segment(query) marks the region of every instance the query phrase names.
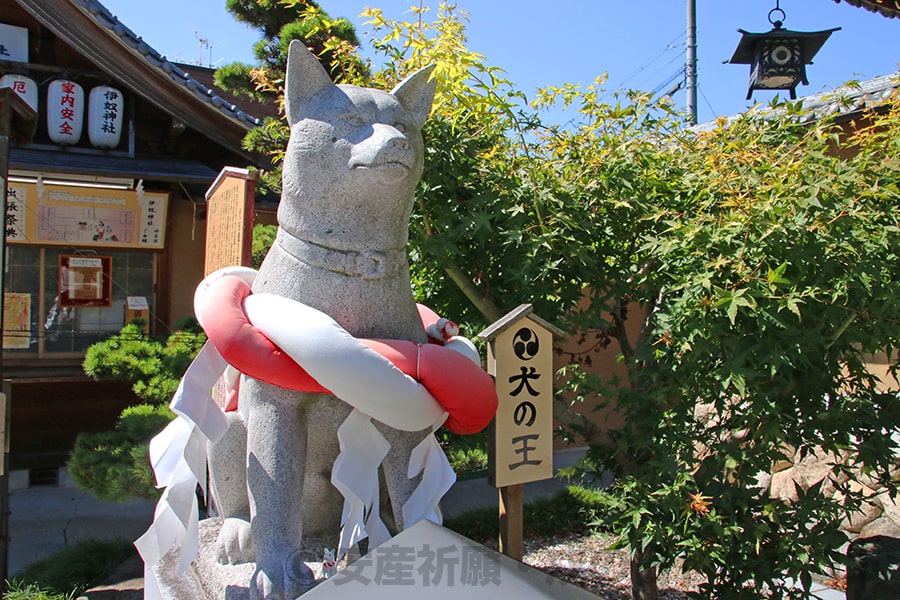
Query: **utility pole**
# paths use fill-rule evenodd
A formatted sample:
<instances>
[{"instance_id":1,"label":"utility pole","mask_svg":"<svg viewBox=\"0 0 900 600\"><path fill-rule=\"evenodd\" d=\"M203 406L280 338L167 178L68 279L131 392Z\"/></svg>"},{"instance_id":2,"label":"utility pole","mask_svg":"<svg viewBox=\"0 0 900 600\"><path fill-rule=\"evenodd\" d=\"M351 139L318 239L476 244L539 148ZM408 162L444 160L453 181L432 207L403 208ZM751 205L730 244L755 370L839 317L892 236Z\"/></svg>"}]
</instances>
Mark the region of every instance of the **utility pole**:
<instances>
[{"instance_id":1,"label":"utility pole","mask_svg":"<svg viewBox=\"0 0 900 600\"><path fill-rule=\"evenodd\" d=\"M689 125L696 125L698 121L697 96L697 47L696 14L696 0L686 0L687 8L687 46L685 72L686 77L687 109L689 117Z\"/></svg>"}]
</instances>

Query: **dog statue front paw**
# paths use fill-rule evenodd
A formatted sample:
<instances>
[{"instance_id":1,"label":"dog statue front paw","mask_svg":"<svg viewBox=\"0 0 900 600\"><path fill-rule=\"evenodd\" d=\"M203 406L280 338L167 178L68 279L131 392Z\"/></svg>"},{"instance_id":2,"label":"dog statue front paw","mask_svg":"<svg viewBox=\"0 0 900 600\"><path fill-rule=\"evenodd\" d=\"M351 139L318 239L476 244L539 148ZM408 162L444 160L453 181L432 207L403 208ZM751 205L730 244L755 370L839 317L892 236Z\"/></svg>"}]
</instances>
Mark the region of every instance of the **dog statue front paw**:
<instances>
[{"instance_id":1,"label":"dog statue front paw","mask_svg":"<svg viewBox=\"0 0 900 600\"><path fill-rule=\"evenodd\" d=\"M251 536L251 527L248 521L237 518L225 518L217 540L217 559L220 565L234 565L255 562L255 551Z\"/></svg>"},{"instance_id":2,"label":"dog statue front paw","mask_svg":"<svg viewBox=\"0 0 900 600\"><path fill-rule=\"evenodd\" d=\"M316 585L315 577L311 569L303 562L299 550L289 554L281 564L268 564L258 563L257 568L250 585L250 600L294 600Z\"/></svg>"}]
</instances>

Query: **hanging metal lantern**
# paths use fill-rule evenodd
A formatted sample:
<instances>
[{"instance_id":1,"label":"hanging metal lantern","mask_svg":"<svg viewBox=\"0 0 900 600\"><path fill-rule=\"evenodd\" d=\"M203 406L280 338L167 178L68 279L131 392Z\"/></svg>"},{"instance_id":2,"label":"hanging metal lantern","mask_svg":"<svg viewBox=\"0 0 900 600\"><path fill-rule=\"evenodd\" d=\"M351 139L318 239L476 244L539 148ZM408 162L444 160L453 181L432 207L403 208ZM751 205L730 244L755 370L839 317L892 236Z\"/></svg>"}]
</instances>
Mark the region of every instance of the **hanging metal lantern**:
<instances>
[{"instance_id":1,"label":"hanging metal lantern","mask_svg":"<svg viewBox=\"0 0 900 600\"><path fill-rule=\"evenodd\" d=\"M808 85L805 66L812 63L812 59L834 31L840 30L840 27L822 31L812 32L793 31L782 28L786 13L779 7L780 0L776 0L776 7L769 12L769 22L773 25L773 29L766 33L751 33L739 28L742 38L728 64L751 64L750 83L747 96L748 101L752 96L753 90L789 90L791 99L796 99L796 87L801 83Z\"/></svg>"},{"instance_id":2,"label":"hanging metal lantern","mask_svg":"<svg viewBox=\"0 0 900 600\"><path fill-rule=\"evenodd\" d=\"M121 91L110 86L102 85L93 88L89 94L88 107L88 131L89 139L92 145L99 148L112 149L118 147L121 136L124 107L124 99Z\"/></svg>"},{"instance_id":3,"label":"hanging metal lantern","mask_svg":"<svg viewBox=\"0 0 900 600\"><path fill-rule=\"evenodd\" d=\"M8 87L14 90L26 103L30 108L36 112L38 111L38 86L34 80L24 75L9 73L0 77L0 88Z\"/></svg>"},{"instance_id":4,"label":"hanging metal lantern","mask_svg":"<svg viewBox=\"0 0 900 600\"><path fill-rule=\"evenodd\" d=\"M84 117L84 93L82 87L74 81L62 79L52 81L49 85L47 96L47 118L49 138L57 144L69 145L77 144L81 137Z\"/></svg>"}]
</instances>

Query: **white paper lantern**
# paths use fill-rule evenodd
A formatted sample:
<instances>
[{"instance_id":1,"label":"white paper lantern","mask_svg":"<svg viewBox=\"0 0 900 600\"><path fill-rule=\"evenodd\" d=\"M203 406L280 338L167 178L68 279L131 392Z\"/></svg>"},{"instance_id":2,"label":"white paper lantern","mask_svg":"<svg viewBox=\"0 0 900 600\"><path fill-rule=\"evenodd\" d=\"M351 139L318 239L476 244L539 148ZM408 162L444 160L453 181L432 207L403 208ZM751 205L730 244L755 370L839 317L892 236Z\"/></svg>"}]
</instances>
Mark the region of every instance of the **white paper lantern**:
<instances>
[{"instance_id":1,"label":"white paper lantern","mask_svg":"<svg viewBox=\"0 0 900 600\"><path fill-rule=\"evenodd\" d=\"M110 149L117 147L121 138L124 107L124 99L121 91L110 86L102 85L92 89L89 95L88 106L88 133L91 144L96 147Z\"/></svg>"},{"instance_id":2,"label":"white paper lantern","mask_svg":"<svg viewBox=\"0 0 900 600\"><path fill-rule=\"evenodd\" d=\"M38 87L35 81L27 76L9 73L0 77L0 88L8 87L14 90L26 103L30 108L36 112L38 111Z\"/></svg>"},{"instance_id":3,"label":"white paper lantern","mask_svg":"<svg viewBox=\"0 0 900 600\"><path fill-rule=\"evenodd\" d=\"M84 92L80 85L70 80L61 79L53 81L49 84L47 98L47 118L49 138L57 144L71 145L77 144L81 137L84 117Z\"/></svg>"}]
</instances>

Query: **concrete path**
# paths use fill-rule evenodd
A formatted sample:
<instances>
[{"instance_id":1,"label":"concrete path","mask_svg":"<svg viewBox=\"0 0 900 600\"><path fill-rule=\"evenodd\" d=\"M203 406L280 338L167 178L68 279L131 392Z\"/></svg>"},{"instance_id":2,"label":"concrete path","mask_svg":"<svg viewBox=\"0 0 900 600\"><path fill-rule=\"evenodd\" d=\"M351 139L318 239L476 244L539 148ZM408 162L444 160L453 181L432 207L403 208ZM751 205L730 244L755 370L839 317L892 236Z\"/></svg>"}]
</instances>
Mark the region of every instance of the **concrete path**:
<instances>
[{"instance_id":1,"label":"concrete path","mask_svg":"<svg viewBox=\"0 0 900 600\"><path fill-rule=\"evenodd\" d=\"M14 577L27 564L52 555L73 543L87 539L113 539L118 538L133 540L140 536L152 521L155 502L135 500L124 503L99 502L93 495L71 487L37 487L10 492L10 539L8 572Z\"/></svg>"}]
</instances>

